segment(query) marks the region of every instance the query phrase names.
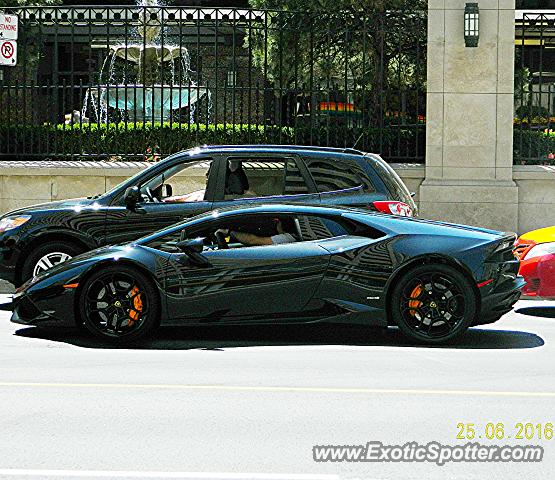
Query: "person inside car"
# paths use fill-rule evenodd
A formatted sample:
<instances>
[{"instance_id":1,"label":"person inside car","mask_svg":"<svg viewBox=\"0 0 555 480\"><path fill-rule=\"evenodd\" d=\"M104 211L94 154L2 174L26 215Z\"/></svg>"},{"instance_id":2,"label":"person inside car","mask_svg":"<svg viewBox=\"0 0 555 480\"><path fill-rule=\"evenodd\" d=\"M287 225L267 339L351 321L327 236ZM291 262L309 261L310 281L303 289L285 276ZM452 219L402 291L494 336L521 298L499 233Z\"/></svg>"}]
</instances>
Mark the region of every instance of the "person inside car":
<instances>
[{"instance_id":1,"label":"person inside car","mask_svg":"<svg viewBox=\"0 0 555 480\"><path fill-rule=\"evenodd\" d=\"M163 202L170 203L193 202L200 202L204 200L206 191L206 188L203 188L184 195L170 196L162 199ZM211 162L205 174L206 182L208 184L208 180L212 166ZM161 191L163 184L159 186L160 192L159 198L161 198Z\"/></svg>"},{"instance_id":2,"label":"person inside car","mask_svg":"<svg viewBox=\"0 0 555 480\"><path fill-rule=\"evenodd\" d=\"M242 161L238 160L229 160L227 167L226 174L225 195L244 195L249 189L249 182L247 176L242 167Z\"/></svg>"},{"instance_id":3,"label":"person inside car","mask_svg":"<svg viewBox=\"0 0 555 480\"><path fill-rule=\"evenodd\" d=\"M230 229L219 229L215 234L219 233L246 246L259 246L283 244L296 242L298 240L291 234L286 231L288 225L287 224L284 230L284 225L280 219L274 219L273 222L274 222L276 234L269 236L262 236L251 233L232 230Z\"/></svg>"}]
</instances>

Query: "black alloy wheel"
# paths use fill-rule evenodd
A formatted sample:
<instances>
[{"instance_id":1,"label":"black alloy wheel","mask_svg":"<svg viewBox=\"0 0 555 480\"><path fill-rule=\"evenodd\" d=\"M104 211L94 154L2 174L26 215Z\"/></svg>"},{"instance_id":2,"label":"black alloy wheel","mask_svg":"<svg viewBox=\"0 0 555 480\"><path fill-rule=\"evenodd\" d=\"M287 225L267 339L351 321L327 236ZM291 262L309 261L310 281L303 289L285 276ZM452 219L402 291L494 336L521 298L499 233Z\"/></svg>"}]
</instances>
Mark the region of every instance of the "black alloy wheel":
<instances>
[{"instance_id":1,"label":"black alloy wheel","mask_svg":"<svg viewBox=\"0 0 555 480\"><path fill-rule=\"evenodd\" d=\"M79 309L82 321L87 329L97 337L116 343L127 343L143 338L150 333L159 324L160 306L158 294L152 281L145 275L132 267L124 266L111 266L93 273L83 286L79 299Z\"/></svg>"},{"instance_id":2,"label":"black alloy wheel","mask_svg":"<svg viewBox=\"0 0 555 480\"><path fill-rule=\"evenodd\" d=\"M392 318L403 333L412 339L424 343L432 344L449 343L460 337L473 322L476 314L476 294L469 281L462 273L450 266L438 264L419 266L405 274L394 288L392 296Z\"/></svg>"}]
</instances>

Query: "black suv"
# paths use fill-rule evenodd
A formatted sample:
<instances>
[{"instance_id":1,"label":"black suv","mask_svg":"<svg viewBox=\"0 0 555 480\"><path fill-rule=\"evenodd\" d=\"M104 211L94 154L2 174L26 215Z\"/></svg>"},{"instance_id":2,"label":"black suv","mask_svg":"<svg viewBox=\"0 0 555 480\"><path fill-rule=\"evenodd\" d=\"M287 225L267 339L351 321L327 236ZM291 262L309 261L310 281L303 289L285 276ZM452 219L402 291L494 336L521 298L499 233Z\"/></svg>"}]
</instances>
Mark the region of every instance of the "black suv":
<instances>
[{"instance_id":1,"label":"black suv","mask_svg":"<svg viewBox=\"0 0 555 480\"><path fill-rule=\"evenodd\" d=\"M20 209L4 215L0 220L0 277L17 285L37 274L80 253L105 245L131 241L188 217L221 207L248 203L289 202L352 206L401 215L416 215L416 206L407 189L398 176L379 156L358 151L315 147L253 145L249 146L206 146L177 153L145 169L104 194L93 197L54 202Z\"/></svg>"}]
</instances>

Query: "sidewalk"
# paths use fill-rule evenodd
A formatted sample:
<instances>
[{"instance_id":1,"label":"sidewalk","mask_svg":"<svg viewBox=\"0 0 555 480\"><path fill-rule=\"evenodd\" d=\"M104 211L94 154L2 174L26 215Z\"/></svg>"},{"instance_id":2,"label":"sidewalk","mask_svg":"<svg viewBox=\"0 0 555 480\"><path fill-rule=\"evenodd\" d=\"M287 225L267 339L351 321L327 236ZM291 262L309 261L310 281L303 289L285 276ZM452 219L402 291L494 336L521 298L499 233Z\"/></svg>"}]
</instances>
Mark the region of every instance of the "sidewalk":
<instances>
[{"instance_id":1,"label":"sidewalk","mask_svg":"<svg viewBox=\"0 0 555 480\"><path fill-rule=\"evenodd\" d=\"M0 294L13 294L15 289L12 284L6 281L2 280L0 280Z\"/></svg>"}]
</instances>

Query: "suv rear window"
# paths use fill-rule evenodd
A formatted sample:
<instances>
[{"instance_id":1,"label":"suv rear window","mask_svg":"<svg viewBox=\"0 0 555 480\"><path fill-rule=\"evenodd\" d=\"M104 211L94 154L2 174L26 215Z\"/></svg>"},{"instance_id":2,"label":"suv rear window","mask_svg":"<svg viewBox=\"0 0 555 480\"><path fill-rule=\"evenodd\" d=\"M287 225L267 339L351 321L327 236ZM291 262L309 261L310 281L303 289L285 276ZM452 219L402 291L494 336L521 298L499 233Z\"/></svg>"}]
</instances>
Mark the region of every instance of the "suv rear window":
<instances>
[{"instance_id":1,"label":"suv rear window","mask_svg":"<svg viewBox=\"0 0 555 480\"><path fill-rule=\"evenodd\" d=\"M401 201L411 206L414 210L416 207L410 193L395 171L384 161L380 159L368 156L366 157L371 163L374 169L389 191L393 199L396 200Z\"/></svg>"},{"instance_id":2,"label":"suv rear window","mask_svg":"<svg viewBox=\"0 0 555 480\"><path fill-rule=\"evenodd\" d=\"M320 193L344 190L360 187L361 191L368 192L375 191L374 187L362 169L354 163L349 163L341 160L313 158L305 158L305 162L316 184L317 188Z\"/></svg>"}]
</instances>

